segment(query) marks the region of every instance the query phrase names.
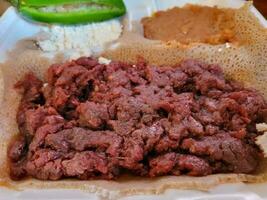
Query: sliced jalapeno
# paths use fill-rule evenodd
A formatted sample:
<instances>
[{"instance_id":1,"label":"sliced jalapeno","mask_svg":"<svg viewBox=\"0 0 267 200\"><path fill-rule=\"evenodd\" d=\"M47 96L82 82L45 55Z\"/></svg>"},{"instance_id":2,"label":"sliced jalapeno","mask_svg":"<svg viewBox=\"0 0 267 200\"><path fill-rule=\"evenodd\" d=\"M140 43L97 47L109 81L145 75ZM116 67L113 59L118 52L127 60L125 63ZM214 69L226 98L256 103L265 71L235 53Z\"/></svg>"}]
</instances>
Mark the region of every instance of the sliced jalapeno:
<instances>
[{"instance_id":1,"label":"sliced jalapeno","mask_svg":"<svg viewBox=\"0 0 267 200\"><path fill-rule=\"evenodd\" d=\"M125 14L126 10L125 6L122 0L20 0L18 8L20 13L25 16L29 18L37 21L49 23L72 24L85 23L94 22L98 22L110 19L121 16Z\"/></svg>"}]
</instances>

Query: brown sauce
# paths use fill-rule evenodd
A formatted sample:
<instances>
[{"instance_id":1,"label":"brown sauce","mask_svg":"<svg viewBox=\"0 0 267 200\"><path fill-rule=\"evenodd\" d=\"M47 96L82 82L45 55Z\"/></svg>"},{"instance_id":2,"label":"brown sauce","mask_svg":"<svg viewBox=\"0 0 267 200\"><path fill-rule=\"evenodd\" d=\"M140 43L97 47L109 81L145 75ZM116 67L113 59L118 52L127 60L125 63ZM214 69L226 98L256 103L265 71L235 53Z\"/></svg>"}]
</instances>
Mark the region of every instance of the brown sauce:
<instances>
[{"instance_id":1,"label":"brown sauce","mask_svg":"<svg viewBox=\"0 0 267 200\"><path fill-rule=\"evenodd\" d=\"M188 5L182 8L175 7L166 11L162 11L156 12L153 16L144 18L142 20L144 31L144 36L149 39L155 40L168 41L177 41L183 44L196 43L222 44L228 42L234 42L237 40L234 29L234 9L220 9L216 7L198 6L192 5Z\"/></svg>"}]
</instances>

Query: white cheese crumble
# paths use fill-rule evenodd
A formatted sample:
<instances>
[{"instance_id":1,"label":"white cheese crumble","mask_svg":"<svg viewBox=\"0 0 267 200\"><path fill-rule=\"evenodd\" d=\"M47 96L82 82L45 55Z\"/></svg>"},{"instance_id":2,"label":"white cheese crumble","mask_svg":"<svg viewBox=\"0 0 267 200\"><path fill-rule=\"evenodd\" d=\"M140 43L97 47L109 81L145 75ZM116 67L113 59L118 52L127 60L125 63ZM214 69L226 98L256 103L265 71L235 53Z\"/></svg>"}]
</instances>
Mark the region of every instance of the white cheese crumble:
<instances>
[{"instance_id":1,"label":"white cheese crumble","mask_svg":"<svg viewBox=\"0 0 267 200\"><path fill-rule=\"evenodd\" d=\"M263 135L261 135L257 137L255 143L256 141L256 143L262 150L264 154L264 157L267 157L267 124L265 123L258 123L260 124L256 124L256 127L257 131L262 132L264 132Z\"/></svg>"},{"instance_id":2,"label":"white cheese crumble","mask_svg":"<svg viewBox=\"0 0 267 200\"><path fill-rule=\"evenodd\" d=\"M267 132L264 132L264 134L257 137L255 143L256 141L256 144L260 147L264 154L264 157L267 157Z\"/></svg>"},{"instance_id":3,"label":"white cheese crumble","mask_svg":"<svg viewBox=\"0 0 267 200\"><path fill-rule=\"evenodd\" d=\"M103 57L99 57L98 60L98 61L100 64L104 64L107 65L111 63L111 60L108 59Z\"/></svg>"},{"instance_id":4,"label":"white cheese crumble","mask_svg":"<svg viewBox=\"0 0 267 200\"><path fill-rule=\"evenodd\" d=\"M227 43L225 44L226 48L230 48L231 47L230 43Z\"/></svg>"},{"instance_id":5,"label":"white cheese crumble","mask_svg":"<svg viewBox=\"0 0 267 200\"><path fill-rule=\"evenodd\" d=\"M255 125L257 126L256 127L257 131L262 132L263 132L267 131L267 124L265 123L259 123Z\"/></svg>"},{"instance_id":6,"label":"white cheese crumble","mask_svg":"<svg viewBox=\"0 0 267 200\"><path fill-rule=\"evenodd\" d=\"M114 41L120 37L122 31L122 27L119 20L104 21L106 22L87 24L88 25L66 26L54 25L50 27L41 28L44 33L45 37L41 37L37 38L37 43L42 50L46 52L61 52L65 53L74 59L83 56L90 56L100 52L104 49L106 45Z\"/></svg>"}]
</instances>

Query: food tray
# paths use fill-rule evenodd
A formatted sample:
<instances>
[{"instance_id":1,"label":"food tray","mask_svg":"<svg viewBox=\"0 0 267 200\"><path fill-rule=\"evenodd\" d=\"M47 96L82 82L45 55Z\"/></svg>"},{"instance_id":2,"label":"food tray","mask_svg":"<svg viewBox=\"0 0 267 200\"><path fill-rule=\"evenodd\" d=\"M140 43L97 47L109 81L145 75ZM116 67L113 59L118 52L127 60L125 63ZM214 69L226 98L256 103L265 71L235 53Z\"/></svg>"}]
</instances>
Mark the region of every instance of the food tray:
<instances>
[{"instance_id":1,"label":"food tray","mask_svg":"<svg viewBox=\"0 0 267 200\"><path fill-rule=\"evenodd\" d=\"M136 200L138 199L143 200L148 200L152 199L159 200L163 199L176 200L182 200L186 199L195 200L250 200L267 200L267 184L254 184L248 185L242 183L238 184L227 184L216 187L207 192L188 190L167 190L164 194L143 196L143 195L127 197L121 199ZM15 9L11 7L6 12L0 19L0 63L5 61L6 53L13 48L18 40L33 36L40 31L41 25L31 23L23 19L16 13ZM212 6L217 5L220 7L225 7L238 8L245 2L241 0L134 0L124 0L128 10L127 16L130 21L135 20L139 20L144 16L149 15L158 10L163 10L175 6L182 6L187 3L199 4ZM40 199L47 199L51 200L58 199L78 200L87 199L99 199L97 195L78 190L55 189L45 190L30 189L23 191L18 191L2 188L0 188L0 200L7 200L5 199L13 200L17 199L21 200ZM261 14L252 6L251 10L258 18L261 22L267 29L267 22Z\"/></svg>"}]
</instances>

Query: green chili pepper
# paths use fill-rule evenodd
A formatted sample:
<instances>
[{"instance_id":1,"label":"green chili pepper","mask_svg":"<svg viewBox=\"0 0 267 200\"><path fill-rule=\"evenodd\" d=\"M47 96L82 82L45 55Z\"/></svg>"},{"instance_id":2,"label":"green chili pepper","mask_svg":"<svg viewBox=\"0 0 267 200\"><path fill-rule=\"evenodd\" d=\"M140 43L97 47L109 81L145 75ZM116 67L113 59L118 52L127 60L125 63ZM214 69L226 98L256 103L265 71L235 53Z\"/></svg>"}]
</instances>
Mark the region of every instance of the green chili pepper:
<instances>
[{"instance_id":1,"label":"green chili pepper","mask_svg":"<svg viewBox=\"0 0 267 200\"><path fill-rule=\"evenodd\" d=\"M20 0L20 4L23 5L25 5L33 7L42 7L52 5L63 5L70 4L75 5L73 4L89 3L102 5L111 6L116 6L120 8L125 8L124 4L122 0Z\"/></svg>"},{"instance_id":2,"label":"green chili pepper","mask_svg":"<svg viewBox=\"0 0 267 200\"><path fill-rule=\"evenodd\" d=\"M125 6L122 0L20 0L18 9L20 13L25 16L29 18L37 21L49 23L72 24L98 22L121 16L125 14L126 10ZM62 10L64 11L59 11L59 6Z\"/></svg>"},{"instance_id":3,"label":"green chili pepper","mask_svg":"<svg viewBox=\"0 0 267 200\"><path fill-rule=\"evenodd\" d=\"M18 0L8 0L14 7L18 7Z\"/></svg>"}]
</instances>

